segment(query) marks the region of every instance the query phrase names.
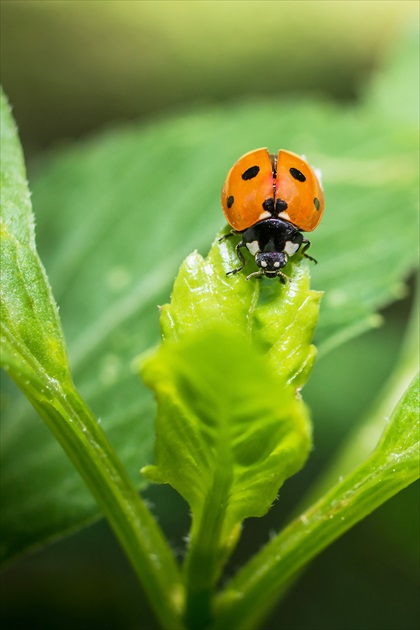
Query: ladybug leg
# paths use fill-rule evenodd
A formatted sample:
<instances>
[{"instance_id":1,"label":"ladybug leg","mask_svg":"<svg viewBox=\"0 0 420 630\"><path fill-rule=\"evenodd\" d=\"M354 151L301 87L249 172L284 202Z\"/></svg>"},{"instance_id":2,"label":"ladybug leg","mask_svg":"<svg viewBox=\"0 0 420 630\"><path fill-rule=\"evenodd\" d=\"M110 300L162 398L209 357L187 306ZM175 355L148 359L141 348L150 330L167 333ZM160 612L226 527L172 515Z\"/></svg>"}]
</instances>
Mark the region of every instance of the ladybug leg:
<instances>
[{"instance_id":1,"label":"ladybug leg","mask_svg":"<svg viewBox=\"0 0 420 630\"><path fill-rule=\"evenodd\" d=\"M245 259L240 249L240 248L245 246L246 244L242 241L241 241L236 245L235 250L237 255L241 263L241 266L226 273L228 274L225 275L233 275L237 273L243 269L246 263Z\"/></svg>"},{"instance_id":2,"label":"ladybug leg","mask_svg":"<svg viewBox=\"0 0 420 630\"><path fill-rule=\"evenodd\" d=\"M287 282L291 282L291 278L282 272L280 271L278 271L277 276L278 276L281 283L283 284L287 284Z\"/></svg>"},{"instance_id":3,"label":"ladybug leg","mask_svg":"<svg viewBox=\"0 0 420 630\"><path fill-rule=\"evenodd\" d=\"M221 242L222 242L227 239L239 233L233 229L232 231L224 235L218 239L219 244Z\"/></svg>"},{"instance_id":4,"label":"ladybug leg","mask_svg":"<svg viewBox=\"0 0 420 630\"><path fill-rule=\"evenodd\" d=\"M302 252L303 256L310 260L316 264L317 264L317 260L307 254L306 255L307 248L308 250L311 245L311 243L308 239L304 238L303 239L302 243L304 244L302 250Z\"/></svg>"},{"instance_id":5,"label":"ladybug leg","mask_svg":"<svg viewBox=\"0 0 420 630\"><path fill-rule=\"evenodd\" d=\"M264 272L263 270L259 270L261 271L254 272L250 274L246 277L246 280L248 280L253 277L261 278L264 274Z\"/></svg>"}]
</instances>

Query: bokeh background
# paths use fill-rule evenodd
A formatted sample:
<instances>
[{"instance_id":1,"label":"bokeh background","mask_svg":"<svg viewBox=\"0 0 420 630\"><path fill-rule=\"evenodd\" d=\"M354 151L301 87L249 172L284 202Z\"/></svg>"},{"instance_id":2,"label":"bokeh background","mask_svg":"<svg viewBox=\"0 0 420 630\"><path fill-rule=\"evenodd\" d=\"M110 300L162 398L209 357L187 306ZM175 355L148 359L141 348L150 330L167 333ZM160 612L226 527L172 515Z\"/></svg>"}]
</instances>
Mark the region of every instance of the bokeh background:
<instances>
[{"instance_id":1,"label":"bokeh background","mask_svg":"<svg viewBox=\"0 0 420 630\"><path fill-rule=\"evenodd\" d=\"M356 103L385 57L419 18L417 1L228 1L224 2L134 1L1 1L2 52L1 69L3 86L12 104L31 174L47 151L65 148L82 138L131 120L146 122L217 102L231 102L246 98L293 94L304 100L313 95L346 103ZM418 486L412 486L382 507L315 560L266 625L266 629L303 630L414 630L419 624L418 590L419 534ZM4 573L2 581L2 627L39 629L155 629L155 624L126 561L105 523L101 522L19 562ZM333 351L319 363L304 393L316 419L314 433L315 449L305 470L285 485L280 500L264 520L250 519L245 525L244 536L228 570L232 571L267 539L267 531L285 521L312 478L351 432L352 424L370 404L396 362L412 302L414 279L410 281L405 298L383 310L383 326ZM169 488L149 488L147 496L174 547L181 553L188 528L188 511L180 498Z\"/></svg>"},{"instance_id":2,"label":"bokeh background","mask_svg":"<svg viewBox=\"0 0 420 630\"><path fill-rule=\"evenodd\" d=\"M11 101L26 151L36 152L52 144L56 145L123 120L164 116L184 107L243 97L300 93L304 97L315 93L341 100L355 99L405 26L418 20L418 9L412 1L268 1L118 1L68 1L6 0L2 3L2 82Z\"/></svg>"}]
</instances>

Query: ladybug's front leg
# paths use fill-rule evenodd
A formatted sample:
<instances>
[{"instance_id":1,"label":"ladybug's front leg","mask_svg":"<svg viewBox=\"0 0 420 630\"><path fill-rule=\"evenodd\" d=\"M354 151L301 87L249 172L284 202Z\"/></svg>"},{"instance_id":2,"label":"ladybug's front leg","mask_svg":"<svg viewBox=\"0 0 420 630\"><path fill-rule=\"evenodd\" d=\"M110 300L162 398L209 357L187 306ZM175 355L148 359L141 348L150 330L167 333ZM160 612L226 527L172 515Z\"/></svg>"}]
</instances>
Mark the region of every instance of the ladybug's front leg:
<instances>
[{"instance_id":1,"label":"ladybug's front leg","mask_svg":"<svg viewBox=\"0 0 420 630\"><path fill-rule=\"evenodd\" d=\"M239 233L235 230L231 230L229 233L225 234L221 237L218 240L219 244L220 243L229 238L230 238L235 235Z\"/></svg>"},{"instance_id":2,"label":"ladybug's front leg","mask_svg":"<svg viewBox=\"0 0 420 630\"><path fill-rule=\"evenodd\" d=\"M227 276L236 274L237 273L243 269L246 263L245 259L240 249L240 248L245 246L246 244L242 241L241 241L236 245L235 250L237 255L241 263L241 266L226 273Z\"/></svg>"},{"instance_id":3,"label":"ladybug's front leg","mask_svg":"<svg viewBox=\"0 0 420 630\"><path fill-rule=\"evenodd\" d=\"M304 237L302 241L303 245L302 252L303 256L317 264L317 260L307 254L306 253L306 252L309 248L311 246L311 242L307 239L305 238Z\"/></svg>"}]
</instances>

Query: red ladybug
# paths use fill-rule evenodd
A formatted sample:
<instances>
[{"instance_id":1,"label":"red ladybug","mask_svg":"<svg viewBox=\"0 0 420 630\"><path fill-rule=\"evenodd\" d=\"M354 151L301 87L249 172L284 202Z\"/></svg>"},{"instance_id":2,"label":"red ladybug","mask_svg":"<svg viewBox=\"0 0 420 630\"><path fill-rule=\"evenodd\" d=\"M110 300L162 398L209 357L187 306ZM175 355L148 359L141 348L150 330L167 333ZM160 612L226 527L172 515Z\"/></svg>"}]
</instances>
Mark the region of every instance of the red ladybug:
<instances>
[{"instance_id":1,"label":"red ladybug","mask_svg":"<svg viewBox=\"0 0 420 630\"><path fill-rule=\"evenodd\" d=\"M227 238L235 234L242 234L241 240L235 248L242 266L229 272L228 275L235 274L244 268L246 262L240 249L245 246L254 257L255 261L260 270L249 275L247 279L253 276L279 277L282 283L288 278L281 270L302 245L303 255L311 260L317 262L305 253L310 246L310 241L304 237L301 232L314 230L321 219L324 208L324 196L319 177L304 158L286 150L279 150L277 154L270 154L265 147L250 152L242 156L229 171L222 192L222 205L225 216L233 231L222 238Z\"/></svg>"}]
</instances>

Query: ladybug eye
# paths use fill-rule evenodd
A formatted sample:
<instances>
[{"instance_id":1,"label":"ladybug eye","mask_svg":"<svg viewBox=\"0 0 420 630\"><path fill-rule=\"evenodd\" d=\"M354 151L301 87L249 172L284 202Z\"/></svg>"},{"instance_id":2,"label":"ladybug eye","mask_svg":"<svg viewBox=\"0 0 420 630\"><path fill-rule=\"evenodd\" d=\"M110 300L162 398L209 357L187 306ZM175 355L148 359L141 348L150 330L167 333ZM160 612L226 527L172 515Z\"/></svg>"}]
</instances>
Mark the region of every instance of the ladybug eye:
<instances>
[{"instance_id":1,"label":"ladybug eye","mask_svg":"<svg viewBox=\"0 0 420 630\"><path fill-rule=\"evenodd\" d=\"M246 181L247 180L253 179L258 174L260 170L259 166L256 165L249 168L245 171L242 174L242 179Z\"/></svg>"},{"instance_id":2,"label":"ladybug eye","mask_svg":"<svg viewBox=\"0 0 420 630\"><path fill-rule=\"evenodd\" d=\"M289 171L293 178L301 182L305 182L306 181L306 177L305 176L301 171L293 167L289 169Z\"/></svg>"}]
</instances>

